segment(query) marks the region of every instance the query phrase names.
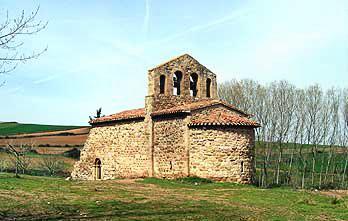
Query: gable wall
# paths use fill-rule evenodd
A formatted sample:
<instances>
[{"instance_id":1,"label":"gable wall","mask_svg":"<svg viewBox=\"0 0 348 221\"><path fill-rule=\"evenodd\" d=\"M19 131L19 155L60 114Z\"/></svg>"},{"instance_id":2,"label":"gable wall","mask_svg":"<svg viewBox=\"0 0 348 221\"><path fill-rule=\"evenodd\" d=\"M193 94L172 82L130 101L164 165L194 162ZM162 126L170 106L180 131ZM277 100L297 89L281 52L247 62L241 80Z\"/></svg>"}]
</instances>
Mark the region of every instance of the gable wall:
<instances>
[{"instance_id":1,"label":"gable wall","mask_svg":"<svg viewBox=\"0 0 348 221\"><path fill-rule=\"evenodd\" d=\"M143 121L135 121L120 122L113 125L107 126L93 127L90 131L90 133L82 150L80 159L76 164L72 173L72 177L76 179L83 179L91 180L95 179L94 172L95 174L94 163L95 159L98 158L102 161L102 179L111 179L121 177L144 177L149 175L149 166L150 162L145 133L145 126Z\"/></svg>"}]
</instances>

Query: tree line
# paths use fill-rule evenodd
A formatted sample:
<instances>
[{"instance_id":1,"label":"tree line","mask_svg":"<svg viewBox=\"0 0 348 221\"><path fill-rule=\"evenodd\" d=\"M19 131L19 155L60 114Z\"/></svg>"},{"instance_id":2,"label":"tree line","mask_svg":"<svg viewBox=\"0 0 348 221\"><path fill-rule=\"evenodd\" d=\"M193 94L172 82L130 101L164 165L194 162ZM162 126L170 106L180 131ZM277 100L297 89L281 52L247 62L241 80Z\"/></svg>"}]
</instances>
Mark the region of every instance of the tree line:
<instances>
[{"instance_id":1,"label":"tree line","mask_svg":"<svg viewBox=\"0 0 348 221\"><path fill-rule=\"evenodd\" d=\"M256 182L263 187L268 187L274 185L289 185L301 188L347 188L348 164L348 88L334 88L324 89L317 84L312 85L305 88L300 88L286 81L277 81L267 84L262 84L253 80L231 80L220 84L218 90L220 98L251 114L253 119L260 123L261 127L256 130L256 165L257 171Z\"/></svg>"}]
</instances>

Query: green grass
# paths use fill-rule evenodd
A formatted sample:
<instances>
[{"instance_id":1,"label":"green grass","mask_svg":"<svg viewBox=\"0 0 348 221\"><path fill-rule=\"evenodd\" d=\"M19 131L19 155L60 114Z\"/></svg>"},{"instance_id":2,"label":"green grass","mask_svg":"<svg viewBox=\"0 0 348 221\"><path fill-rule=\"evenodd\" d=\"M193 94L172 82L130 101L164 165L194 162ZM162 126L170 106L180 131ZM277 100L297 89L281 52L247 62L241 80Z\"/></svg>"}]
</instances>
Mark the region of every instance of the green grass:
<instances>
[{"instance_id":1,"label":"green grass","mask_svg":"<svg viewBox=\"0 0 348 221\"><path fill-rule=\"evenodd\" d=\"M67 181L63 179L31 176L22 176L22 178L14 178L12 174L0 173L0 220L6 219L29 220L60 220L64 219L107 220L348 220L348 198L336 199L315 193L294 190L286 188L260 189L253 186L227 183L202 183L198 185L193 184L189 181L184 183L173 180L162 180L151 178L136 181L128 180L94 181Z\"/></svg>"},{"instance_id":2,"label":"green grass","mask_svg":"<svg viewBox=\"0 0 348 221\"><path fill-rule=\"evenodd\" d=\"M71 126L51 125L31 124L23 124L15 122L2 122L4 123L0 123L0 136L5 136L22 134L33 133L44 132L48 132L64 130L75 129L82 128L82 126Z\"/></svg>"}]
</instances>

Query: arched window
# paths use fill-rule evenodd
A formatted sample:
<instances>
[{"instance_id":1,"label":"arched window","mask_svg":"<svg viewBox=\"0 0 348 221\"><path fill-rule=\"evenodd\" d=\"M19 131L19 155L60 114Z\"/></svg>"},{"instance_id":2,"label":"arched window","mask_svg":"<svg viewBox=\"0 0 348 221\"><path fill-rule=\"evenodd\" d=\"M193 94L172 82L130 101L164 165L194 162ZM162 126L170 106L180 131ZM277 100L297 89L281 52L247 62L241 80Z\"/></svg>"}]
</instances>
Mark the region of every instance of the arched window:
<instances>
[{"instance_id":1,"label":"arched window","mask_svg":"<svg viewBox=\"0 0 348 221\"><path fill-rule=\"evenodd\" d=\"M196 73L192 73L190 76L190 95L194 97L198 96L197 95L197 89L198 75Z\"/></svg>"},{"instance_id":2,"label":"arched window","mask_svg":"<svg viewBox=\"0 0 348 221\"><path fill-rule=\"evenodd\" d=\"M166 78L165 75L161 75L160 78L160 94L164 94L165 92L165 82Z\"/></svg>"},{"instance_id":3,"label":"arched window","mask_svg":"<svg viewBox=\"0 0 348 221\"><path fill-rule=\"evenodd\" d=\"M173 95L180 95L181 93L181 86L182 76L182 72L178 71L176 71L173 76Z\"/></svg>"},{"instance_id":4,"label":"arched window","mask_svg":"<svg viewBox=\"0 0 348 221\"><path fill-rule=\"evenodd\" d=\"M94 164L95 168L95 178L97 179L101 179L101 160L98 158L96 158L95 161L95 166Z\"/></svg>"},{"instance_id":5,"label":"arched window","mask_svg":"<svg viewBox=\"0 0 348 221\"><path fill-rule=\"evenodd\" d=\"M209 77L206 81L206 97L210 98L211 96L211 80Z\"/></svg>"}]
</instances>

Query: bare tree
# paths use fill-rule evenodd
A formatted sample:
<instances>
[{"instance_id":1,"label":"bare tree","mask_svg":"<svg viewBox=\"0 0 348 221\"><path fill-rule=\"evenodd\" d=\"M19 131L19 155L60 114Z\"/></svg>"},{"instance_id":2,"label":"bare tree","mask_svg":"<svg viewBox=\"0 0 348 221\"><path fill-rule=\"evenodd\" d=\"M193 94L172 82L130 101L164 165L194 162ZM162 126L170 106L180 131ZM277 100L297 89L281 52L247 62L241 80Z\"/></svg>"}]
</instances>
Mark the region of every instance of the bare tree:
<instances>
[{"instance_id":1,"label":"bare tree","mask_svg":"<svg viewBox=\"0 0 348 221\"><path fill-rule=\"evenodd\" d=\"M31 158L27 155L25 154L32 148L29 146L21 144L16 148L13 142L7 144L7 149L10 155L12 163L13 163L15 171L15 176L18 177L19 177L19 173L20 173L24 174L31 164Z\"/></svg>"},{"instance_id":2,"label":"bare tree","mask_svg":"<svg viewBox=\"0 0 348 221\"><path fill-rule=\"evenodd\" d=\"M43 155L41 162L40 161L40 166L48 172L50 176L56 175L56 173L64 169L65 166L63 161L59 160L60 159L56 156L52 154L48 154L44 156Z\"/></svg>"},{"instance_id":3,"label":"bare tree","mask_svg":"<svg viewBox=\"0 0 348 221\"><path fill-rule=\"evenodd\" d=\"M345 154L345 158L341 181L341 188L345 188L347 187L346 182L346 176L348 164L348 146L347 148L348 142L348 89L347 89L343 92L342 101L342 118L340 126L341 130L340 136L340 144L344 149Z\"/></svg>"},{"instance_id":4,"label":"bare tree","mask_svg":"<svg viewBox=\"0 0 348 221\"><path fill-rule=\"evenodd\" d=\"M315 171L316 158L318 143L319 145L319 137L321 137L319 128L321 127L320 122L320 111L322 110L323 106L322 102L323 102L322 90L319 85L315 85L308 87L306 91L306 109L308 120L306 127L307 135L307 145L312 144L311 147L312 161L311 182L312 186L314 185Z\"/></svg>"},{"instance_id":5,"label":"bare tree","mask_svg":"<svg viewBox=\"0 0 348 221\"><path fill-rule=\"evenodd\" d=\"M4 21L0 21L0 75L8 73L14 70L19 64L38 57L47 50L47 47L43 49L38 51L34 51L29 54L23 52L23 46L25 43L25 36L30 36L35 34L41 31L46 28L48 23L37 20L37 18L40 7L37 7L35 10L28 14L23 10L20 15L14 18L10 18L8 12L2 17Z\"/></svg>"},{"instance_id":6,"label":"bare tree","mask_svg":"<svg viewBox=\"0 0 348 221\"><path fill-rule=\"evenodd\" d=\"M326 167L326 170L324 178L325 183L329 170L330 162L332 158L334 151L334 145L339 143L337 138L339 130L339 118L340 96L340 92L334 88L330 88L326 93L324 99L323 105L324 105L320 114L320 121L319 134L322 136L318 139L323 146L321 149L320 153L326 154L327 150L325 149L329 148L329 155ZM325 158L323 157L320 165L319 178L319 188L321 188L323 182L322 181L323 171L325 163Z\"/></svg>"},{"instance_id":7,"label":"bare tree","mask_svg":"<svg viewBox=\"0 0 348 221\"><path fill-rule=\"evenodd\" d=\"M252 80L232 80L219 85L219 97L248 112L254 114L253 118L259 122L263 127L256 129L257 152L259 156L255 162L258 169L258 182L260 186L266 187L272 184L282 184L284 174L286 184L304 188L316 186L321 187L333 184L337 187L347 187L348 157L348 109L348 89L343 93L335 87L324 91L319 85L312 85L303 89L299 89L285 81L275 82L264 85Z\"/></svg>"},{"instance_id":8,"label":"bare tree","mask_svg":"<svg viewBox=\"0 0 348 221\"><path fill-rule=\"evenodd\" d=\"M277 122L275 130L275 137L279 150L277 165L276 180L276 184L279 184L280 180L280 170L282 162L283 150L283 144L288 141L289 131L292 125L293 116L295 105L295 95L294 97L295 88L294 86L285 81L281 81L274 86L274 90L272 94L273 94L275 102L274 103L274 111L277 116Z\"/></svg>"},{"instance_id":9,"label":"bare tree","mask_svg":"<svg viewBox=\"0 0 348 221\"><path fill-rule=\"evenodd\" d=\"M292 147L291 155L287 173L288 183L289 185L292 174L295 151L296 153L298 152L298 148L299 146L300 159L303 159L302 154L303 142L305 135L304 136L305 118L306 120L305 115L306 114L304 108L305 98L305 94L304 90L300 89L296 89L294 92L294 98L296 102L294 102L294 115L293 124L291 128L290 134L290 138L289 138L293 144Z\"/></svg>"}]
</instances>

